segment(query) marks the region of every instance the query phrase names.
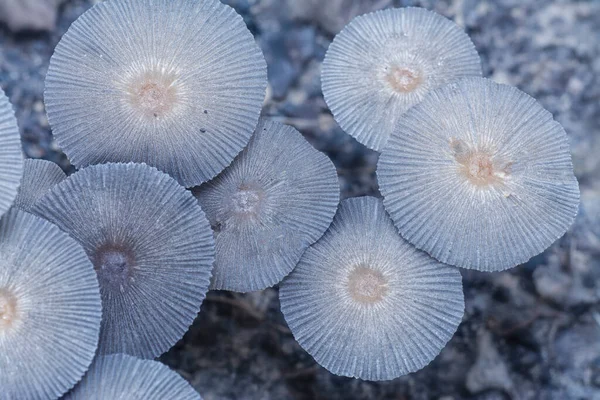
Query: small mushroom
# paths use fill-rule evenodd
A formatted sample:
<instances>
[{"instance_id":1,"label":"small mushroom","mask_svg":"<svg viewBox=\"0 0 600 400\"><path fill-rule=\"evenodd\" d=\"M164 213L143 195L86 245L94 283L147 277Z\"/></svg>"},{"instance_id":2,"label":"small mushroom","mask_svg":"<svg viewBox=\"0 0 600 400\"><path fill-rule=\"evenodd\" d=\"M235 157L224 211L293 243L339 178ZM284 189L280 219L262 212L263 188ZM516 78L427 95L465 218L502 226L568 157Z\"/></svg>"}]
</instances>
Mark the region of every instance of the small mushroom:
<instances>
[{"instance_id":1,"label":"small mushroom","mask_svg":"<svg viewBox=\"0 0 600 400\"><path fill-rule=\"evenodd\" d=\"M518 89L482 78L469 78L440 88L406 113L397 126L379 160L377 174L386 209L403 237L416 246L443 262L461 267L487 271L498 271L513 267L540 253L566 232L577 214L579 199L578 183L574 175L566 132L538 102Z\"/></svg>"},{"instance_id":2,"label":"small mushroom","mask_svg":"<svg viewBox=\"0 0 600 400\"><path fill-rule=\"evenodd\" d=\"M174 1L168 0L108 0L94 6L75 21L57 46L47 73L45 99L49 120L56 140L73 164L79 167L106 162L144 162L170 174L184 186L191 187L207 181L222 171L247 144L258 121L267 85L265 60L241 16L218 0Z\"/></svg>"},{"instance_id":3,"label":"small mushroom","mask_svg":"<svg viewBox=\"0 0 600 400\"><path fill-rule=\"evenodd\" d=\"M281 310L296 340L316 361L334 374L370 380L389 380L422 368L435 358L453 335L462 319L464 309L461 276L457 269L441 263L409 244L398 234L381 201L372 197L346 199L342 202L331 226L321 239L306 251L298 265L280 286Z\"/></svg>"},{"instance_id":4,"label":"small mushroom","mask_svg":"<svg viewBox=\"0 0 600 400\"><path fill-rule=\"evenodd\" d=\"M195 189L195 194L206 213L215 233L216 257L211 289L223 289L241 292L260 290L280 282L294 267L307 247L321 237L333 219L339 200L339 186L335 168L329 158L312 147L297 130L289 126L261 119L248 146L229 167L213 180Z\"/></svg>"},{"instance_id":5,"label":"small mushroom","mask_svg":"<svg viewBox=\"0 0 600 400\"><path fill-rule=\"evenodd\" d=\"M12 205L17 194L18 189L23 171L23 159L21 147L20 135L15 116L9 100L0 87L0 193L0 215L4 214Z\"/></svg>"},{"instance_id":6,"label":"small mushroom","mask_svg":"<svg viewBox=\"0 0 600 400\"><path fill-rule=\"evenodd\" d=\"M95 359L89 371L78 385L64 397L64 400L109 400L122 399L165 400L203 400L200 396L188 382L175 372L159 362L151 360L143 360L124 354L117 354L106 356L100 356Z\"/></svg>"},{"instance_id":7,"label":"small mushroom","mask_svg":"<svg viewBox=\"0 0 600 400\"><path fill-rule=\"evenodd\" d=\"M181 338L195 318L208 289L214 257L214 243L209 223L194 197L169 176L147 165L130 163L126 164L103 164L82 169L55 186L35 205L33 211L52 222L75 238L85 249L94 266L99 280L103 306L102 328L100 335L99 354L125 353L145 358L154 358L167 350Z\"/></svg>"},{"instance_id":8,"label":"small mushroom","mask_svg":"<svg viewBox=\"0 0 600 400\"><path fill-rule=\"evenodd\" d=\"M481 75L480 61L476 49L467 34L456 24L440 15L425 9L409 7L405 8L382 10L356 17L335 37L326 54L322 72L322 85L324 97L336 121L344 131L369 148L379 151L383 149L397 121L405 111L422 100L427 93L443 84L464 77Z\"/></svg>"},{"instance_id":9,"label":"small mushroom","mask_svg":"<svg viewBox=\"0 0 600 400\"><path fill-rule=\"evenodd\" d=\"M23 166L23 174L16 199L13 205L25 211L31 211L34 205L40 198L44 196L49 189L66 178L66 175L60 167L55 163L49 161L38 159L25 159Z\"/></svg>"},{"instance_id":10,"label":"small mushroom","mask_svg":"<svg viewBox=\"0 0 600 400\"><path fill-rule=\"evenodd\" d=\"M18 209L11 209L0 221L0 398L25 400L58 398L78 382L91 364L97 348L102 313L99 287L92 265L81 246L66 234L47 221Z\"/></svg>"}]
</instances>

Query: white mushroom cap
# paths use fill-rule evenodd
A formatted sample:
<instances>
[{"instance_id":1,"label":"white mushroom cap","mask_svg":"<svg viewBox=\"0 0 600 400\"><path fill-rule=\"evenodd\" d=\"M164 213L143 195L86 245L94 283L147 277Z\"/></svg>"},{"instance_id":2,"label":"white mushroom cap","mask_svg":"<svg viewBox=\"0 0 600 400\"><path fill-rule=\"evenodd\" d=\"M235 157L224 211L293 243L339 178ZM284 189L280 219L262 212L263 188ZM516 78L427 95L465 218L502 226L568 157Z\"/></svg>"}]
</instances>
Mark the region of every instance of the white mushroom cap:
<instances>
[{"instance_id":1,"label":"white mushroom cap","mask_svg":"<svg viewBox=\"0 0 600 400\"><path fill-rule=\"evenodd\" d=\"M277 283L292 270L307 247L321 237L332 221L339 201L339 187L335 167L328 157L314 148L292 127L262 119L259 124L248 146L229 167L213 180L195 189L195 193L215 232L216 256L211 289L223 289L244 292L263 289Z\"/></svg>"},{"instance_id":2,"label":"white mushroom cap","mask_svg":"<svg viewBox=\"0 0 600 400\"><path fill-rule=\"evenodd\" d=\"M21 147L20 135L15 116L9 100L0 87L0 193L0 215L4 214L12 205L17 194L17 190L21 180L23 165L23 159Z\"/></svg>"},{"instance_id":3,"label":"white mushroom cap","mask_svg":"<svg viewBox=\"0 0 600 400\"><path fill-rule=\"evenodd\" d=\"M267 82L265 60L242 18L230 7L217 0L175 1L169 0L109 0L97 4L75 21L56 48L47 74L45 98L49 121L56 139L73 164L79 167L106 162L144 162L168 173L186 187L195 186L214 177L229 164L248 142L257 123L264 98Z\"/></svg>"},{"instance_id":4,"label":"white mushroom cap","mask_svg":"<svg viewBox=\"0 0 600 400\"><path fill-rule=\"evenodd\" d=\"M377 174L386 209L404 238L440 261L457 266L485 271L498 271L513 267L540 253L565 233L575 218L579 201L578 183L574 175L567 137L564 130L540 104L518 89L480 78L469 78L443 87L433 92L422 102L407 112L398 124L379 160Z\"/></svg>"},{"instance_id":5,"label":"white mushroom cap","mask_svg":"<svg viewBox=\"0 0 600 400\"><path fill-rule=\"evenodd\" d=\"M180 339L196 317L209 286L214 254L214 243L209 223L194 197L169 176L144 164L128 163L91 166L81 170L55 186L36 204L33 211L54 223L73 237L84 247L97 272L103 301L103 317L98 354L124 353L146 358L154 358L166 351Z\"/></svg>"},{"instance_id":6,"label":"white mushroom cap","mask_svg":"<svg viewBox=\"0 0 600 400\"><path fill-rule=\"evenodd\" d=\"M65 396L63 400L128 400L132 399L155 400L203 400L200 396L188 382L175 372L159 362L150 360L143 360L124 354L113 355L97 357L82 381L70 392Z\"/></svg>"},{"instance_id":7,"label":"white mushroom cap","mask_svg":"<svg viewBox=\"0 0 600 400\"><path fill-rule=\"evenodd\" d=\"M84 251L78 243L51 223L21 210L13 209L3 216L0 223L0 398L5 399L21 399L25 400L57 398L67 391L81 379L93 360L97 347L102 315L100 292L94 269Z\"/></svg>"},{"instance_id":8,"label":"white mushroom cap","mask_svg":"<svg viewBox=\"0 0 600 400\"><path fill-rule=\"evenodd\" d=\"M322 72L322 84L324 97L336 121L344 131L369 148L379 151L383 149L397 121L405 111L422 100L429 91L454 80L469 76L481 76L480 59L472 42L459 26L440 15L425 9L409 7L382 10L356 17L335 37L326 54Z\"/></svg>"},{"instance_id":9,"label":"white mushroom cap","mask_svg":"<svg viewBox=\"0 0 600 400\"><path fill-rule=\"evenodd\" d=\"M458 269L442 264L408 243L398 234L380 200L370 197L343 200L330 228L321 239L306 251L297 267L282 283L280 289L281 310L296 340L320 364L335 374L370 380L389 380L422 368L435 358L453 335L462 319L464 308L461 278Z\"/></svg>"},{"instance_id":10,"label":"white mushroom cap","mask_svg":"<svg viewBox=\"0 0 600 400\"><path fill-rule=\"evenodd\" d=\"M23 166L23 174L16 198L13 205L25 211L31 211L34 205L40 198L44 196L49 189L66 178L67 176L57 164L49 161L38 159L25 159Z\"/></svg>"}]
</instances>

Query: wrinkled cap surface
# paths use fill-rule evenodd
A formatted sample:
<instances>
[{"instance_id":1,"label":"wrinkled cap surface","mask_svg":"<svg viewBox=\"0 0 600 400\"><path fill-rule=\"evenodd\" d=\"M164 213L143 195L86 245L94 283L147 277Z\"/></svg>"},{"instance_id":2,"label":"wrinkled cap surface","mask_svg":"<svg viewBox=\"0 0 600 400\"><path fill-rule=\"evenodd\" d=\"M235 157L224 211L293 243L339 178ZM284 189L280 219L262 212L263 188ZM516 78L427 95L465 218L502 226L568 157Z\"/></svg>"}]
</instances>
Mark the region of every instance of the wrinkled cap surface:
<instances>
[{"instance_id":1,"label":"wrinkled cap surface","mask_svg":"<svg viewBox=\"0 0 600 400\"><path fill-rule=\"evenodd\" d=\"M14 205L19 208L25 211L31 211L34 205L40 198L44 196L49 189L66 178L66 175L60 167L55 163L46 160L36 159L25 159L23 166L23 174Z\"/></svg>"},{"instance_id":2,"label":"wrinkled cap surface","mask_svg":"<svg viewBox=\"0 0 600 400\"><path fill-rule=\"evenodd\" d=\"M46 80L45 102L55 138L73 164L79 167L106 162L144 162L168 173L186 187L197 185L215 176L229 164L248 142L256 125L264 99L267 81L265 60L243 20L233 9L217 0L177 1L165 0L109 0L96 5L75 21L59 43L52 58Z\"/></svg>"},{"instance_id":3,"label":"wrinkled cap surface","mask_svg":"<svg viewBox=\"0 0 600 400\"><path fill-rule=\"evenodd\" d=\"M322 72L322 84L324 97L336 121L344 131L369 148L379 151L383 149L397 121L405 111L422 100L427 93L443 84L465 77L481 75L480 61L476 49L467 34L453 22L440 15L425 9L409 7L382 10L356 17L335 37L326 54Z\"/></svg>"},{"instance_id":4,"label":"wrinkled cap surface","mask_svg":"<svg viewBox=\"0 0 600 400\"><path fill-rule=\"evenodd\" d=\"M33 211L54 223L73 237L83 246L94 266L99 280L103 304L103 317L98 354L126 353L144 358L154 358L166 351L180 339L194 320L208 289L214 257L214 243L209 223L192 195L166 174L144 164L106 164L88 167L77 172L51 189L36 205Z\"/></svg>"},{"instance_id":5,"label":"wrinkled cap surface","mask_svg":"<svg viewBox=\"0 0 600 400\"><path fill-rule=\"evenodd\" d=\"M262 119L249 145L228 168L213 180L194 190L195 194L210 220L215 235L216 247L216 259L211 288L244 292L263 289L277 283L294 268L305 249L323 234L333 219L339 200L339 186L335 168L328 157L314 148L292 127Z\"/></svg>"},{"instance_id":6,"label":"wrinkled cap surface","mask_svg":"<svg viewBox=\"0 0 600 400\"><path fill-rule=\"evenodd\" d=\"M20 135L15 116L11 104L0 87L0 193L0 215L4 214L11 206L14 202L23 172L23 159L21 147Z\"/></svg>"},{"instance_id":7,"label":"wrinkled cap surface","mask_svg":"<svg viewBox=\"0 0 600 400\"><path fill-rule=\"evenodd\" d=\"M90 365L97 349L102 313L100 292L93 266L79 244L65 233L47 221L18 209L13 209L3 216L0 225L0 398L14 400L29 400L45 398L57 398L78 382Z\"/></svg>"},{"instance_id":8,"label":"wrinkled cap surface","mask_svg":"<svg viewBox=\"0 0 600 400\"><path fill-rule=\"evenodd\" d=\"M378 163L377 174L386 209L404 238L441 261L453 265L485 271L498 271L513 267L540 253L565 233L575 218L579 201L578 183L574 175L566 132L538 102L518 89L481 78L469 78L443 87L433 92L421 103L408 111L398 124Z\"/></svg>"},{"instance_id":9,"label":"wrinkled cap surface","mask_svg":"<svg viewBox=\"0 0 600 400\"><path fill-rule=\"evenodd\" d=\"M334 374L370 380L389 380L422 368L435 358L453 335L462 318L464 309L461 276L457 269L439 262L408 243L398 234L380 200L372 197L343 200L331 226L322 238L305 252L297 267L282 283L280 289L281 310L296 340L316 361Z\"/></svg>"},{"instance_id":10,"label":"wrinkled cap surface","mask_svg":"<svg viewBox=\"0 0 600 400\"><path fill-rule=\"evenodd\" d=\"M143 360L124 354L116 354L107 356L98 356L81 382L70 392L65 396L64 400L128 400L133 399L156 400L203 400L200 396L188 382L175 372L159 362L150 360Z\"/></svg>"}]
</instances>

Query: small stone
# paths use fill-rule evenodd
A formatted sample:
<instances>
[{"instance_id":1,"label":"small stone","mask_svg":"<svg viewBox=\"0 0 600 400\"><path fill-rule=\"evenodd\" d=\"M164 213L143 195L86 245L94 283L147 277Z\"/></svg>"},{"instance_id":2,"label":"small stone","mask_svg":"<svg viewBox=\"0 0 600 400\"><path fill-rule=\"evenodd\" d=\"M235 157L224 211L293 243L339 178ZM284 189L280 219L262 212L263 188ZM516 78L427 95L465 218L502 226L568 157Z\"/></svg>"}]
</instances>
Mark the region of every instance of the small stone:
<instances>
[{"instance_id":1,"label":"small stone","mask_svg":"<svg viewBox=\"0 0 600 400\"><path fill-rule=\"evenodd\" d=\"M55 28L57 16L57 10L62 0L0 0L0 23L4 23L9 29L15 32L31 30L34 31L51 31Z\"/></svg>"},{"instance_id":2,"label":"small stone","mask_svg":"<svg viewBox=\"0 0 600 400\"><path fill-rule=\"evenodd\" d=\"M478 354L476 362L467 373L466 386L470 393L476 394L487 390L494 389L502 390L508 393L512 392L513 384L508 372L507 366L501 357L493 341L492 335L487 330L481 330L478 336Z\"/></svg>"}]
</instances>

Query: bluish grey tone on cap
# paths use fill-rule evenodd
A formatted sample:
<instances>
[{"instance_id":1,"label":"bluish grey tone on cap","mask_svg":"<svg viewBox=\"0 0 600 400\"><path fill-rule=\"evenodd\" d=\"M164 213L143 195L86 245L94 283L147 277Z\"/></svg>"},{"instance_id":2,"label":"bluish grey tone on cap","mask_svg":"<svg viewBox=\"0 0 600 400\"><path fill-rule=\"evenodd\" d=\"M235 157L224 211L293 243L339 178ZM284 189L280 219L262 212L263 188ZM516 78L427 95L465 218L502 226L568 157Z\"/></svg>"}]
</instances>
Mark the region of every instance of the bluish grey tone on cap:
<instances>
[{"instance_id":1,"label":"bluish grey tone on cap","mask_svg":"<svg viewBox=\"0 0 600 400\"><path fill-rule=\"evenodd\" d=\"M422 100L427 93L443 84L468 76L481 76L481 68L478 54L468 35L455 23L440 15L425 9L409 7L382 10L356 17L335 37L327 52L323 65L322 82L324 97L336 121L344 131L369 148L379 151L383 149L397 121L405 111Z\"/></svg>"},{"instance_id":2,"label":"bluish grey tone on cap","mask_svg":"<svg viewBox=\"0 0 600 400\"><path fill-rule=\"evenodd\" d=\"M335 167L326 155L316 150L292 127L262 119L249 145L222 174L194 191L207 215L215 232L216 248L216 259L211 288L244 292L263 289L277 283L294 268L305 249L323 234L333 219L339 200L339 187Z\"/></svg>"},{"instance_id":3,"label":"bluish grey tone on cap","mask_svg":"<svg viewBox=\"0 0 600 400\"><path fill-rule=\"evenodd\" d=\"M487 271L498 271L513 267L540 253L566 232L576 216L579 200L578 183L574 175L567 137L564 130L541 105L528 95L513 87L498 84L483 78L469 78L445 86L433 92L419 104L407 112L397 125L378 163L377 174L386 209L403 237L416 246L443 262L461 267Z\"/></svg>"},{"instance_id":4,"label":"bluish grey tone on cap","mask_svg":"<svg viewBox=\"0 0 600 400\"><path fill-rule=\"evenodd\" d=\"M153 400L202 400L200 396L188 382L175 372L159 362L150 360L142 360L125 354L116 354L107 356L100 356L96 358L90 369L81 382L69 393L65 396L64 400L130 400L134 399Z\"/></svg>"},{"instance_id":5,"label":"bluish grey tone on cap","mask_svg":"<svg viewBox=\"0 0 600 400\"><path fill-rule=\"evenodd\" d=\"M461 276L458 269L441 263L406 242L397 232L379 199L365 197L348 199L342 202L330 228L321 239L306 251L298 265L280 286L281 310L296 340L320 364L335 374L370 380L389 380L422 368L435 358L453 335L462 318L464 310Z\"/></svg>"},{"instance_id":6,"label":"bluish grey tone on cap","mask_svg":"<svg viewBox=\"0 0 600 400\"><path fill-rule=\"evenodd\" d=\"M53 222L81 243L94 265L99 279L103 303L103 317L99 348L99 354L125 353L145 358L154 358L166 351L180 339L196 317L208 289L214 257L214 243L209 223L194 197L169 176L144 164L128 163L91 166L81 170L52 188L35 206L34 212Z\"/></svg>"},{"instance_id":7,"label":"bluish grey tone on cap","mask_svg":"<svg viewBox=\"0 0 600 400\"><path fill-rule=\"evenodd\" d=\"M73 164L79 167L106 162L144 162L168 173L186 187L195 186L214 177L227 166L248 142L257 123L264 99L267 82L265 60L241 16L218 0L177 1L167 0L109 0L97 4L75 21L59 43L51 60L46 81L45 102L55 138Z\"/></svg>"},{"instance_id":8,"label":"bluish grey tone on cap","mask_svg":"<svg viewBox=\"0 0 600 400\"><path fill-rule=\"evenodd\" d=\"M9 100L0 87L0 191L0 215L6 212L12 205L17 194L17 190L21 179L23 167L23 157L21 147L20 135L15 116Z\"/></svg>"},{"instance_id":9,"label":"bluish grey tone on cap","mask_svg":"<svg viewBox=\"0 0 600 400\"><path fill-rule=\"evenodd\" d=\"M25 159L23 166L23 174L14 205L19 208L25 211L30 211L38 200L46 194L49 189L66 178L66 175L60 167L55 163L49 161L38 159Z\"/></svg>"},{"instance_id":10,"label":"bluish grey tone on cap","mask_svg":"<svg viewBox=\"0 0 600 400\"><path fill-rule=\"evenodd\" d=\"M98 282L92 265L81 246L64 232L47 221L18 209L13 209L3 216L0 222L0 398L7 400L30 400L58 398L80 380L92 362L97 348L102 315L101 300Z\"/></svg>"}]
</instances>

